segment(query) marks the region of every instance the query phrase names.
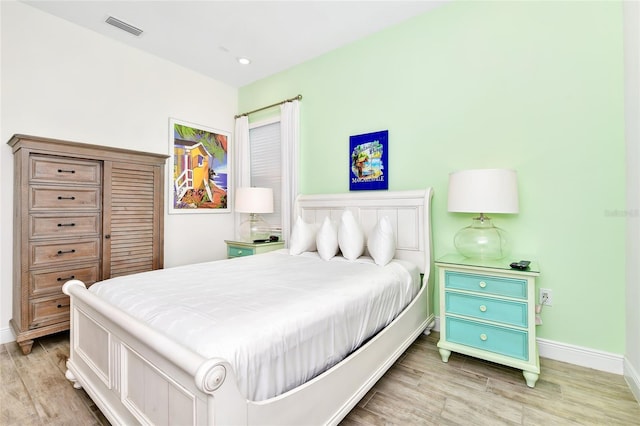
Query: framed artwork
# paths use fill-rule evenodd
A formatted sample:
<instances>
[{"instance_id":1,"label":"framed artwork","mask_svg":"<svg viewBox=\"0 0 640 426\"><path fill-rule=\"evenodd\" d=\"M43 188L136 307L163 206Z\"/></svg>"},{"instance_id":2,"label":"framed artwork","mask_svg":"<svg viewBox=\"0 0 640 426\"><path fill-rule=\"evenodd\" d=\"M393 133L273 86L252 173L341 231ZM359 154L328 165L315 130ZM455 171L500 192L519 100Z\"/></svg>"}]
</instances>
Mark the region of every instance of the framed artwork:
<instances>
[{"instance_id":1,"label":"framed artwork","mask_svg":"<svg viewBox=\"0 0 640 426\"><path fill-rule=\"evenodd\" d=\"M169 123L170 155L170 170L169 174L170 184L170 206L169 213L201 213L230 212L228 201L229 188L228 181L230 161L229 152L230 133L196 124L170 118Z\"/></svg>"},{"instance_id":2,"label":"framed artwork","mask_svg":"<svg viewBox=\"0 0 640 426\"><path fill-rule=\"evenodd\" d=\"M389 174L388 165L388 130L365 134L350 136L350 179L349 186L350 190L387 190Z\"/></svg>"}]
</instances>

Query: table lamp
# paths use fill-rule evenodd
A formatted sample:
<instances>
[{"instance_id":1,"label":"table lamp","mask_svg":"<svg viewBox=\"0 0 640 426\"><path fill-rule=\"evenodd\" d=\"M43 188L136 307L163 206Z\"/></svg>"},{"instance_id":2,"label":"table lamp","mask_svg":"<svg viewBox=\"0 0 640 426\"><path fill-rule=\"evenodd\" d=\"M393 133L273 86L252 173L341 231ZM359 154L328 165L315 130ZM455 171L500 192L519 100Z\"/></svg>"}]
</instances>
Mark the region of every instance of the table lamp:
<instances>
[{"instance_id":1,"label":"table lamp","mask_svg":"<svg viewBox=\"0 0 640 426\"><path fill-rule=\"evenodd\" d=\"M236 190L235 205L236 212L243 213L249 213L249 218L241 223L239 229L239 233L241 238L246 241L253 241L267 239L269 238L269 226L263 218L258 214L263 213L273 213L273 190L270 188L246 187L241 187Z\"/></svg>"},{"instance_id":2,"label":"table lamp","mask_svg":"<svg viewBox=\"0 0 640 426\"><path fill-rule=\"evenodd\" d=\"M477 169L454 172L449 175L448 202L448 212L479 213L479 217L473 218L470 226L463 228L455 234L454 244L459 253L468 258L491 259L501 259L508 255L511 247L510 237L506 231L494 226L490 218L484 215L488 213L514 214L519 212L518 201L517 178L516 171L505 169Z\"/></svg>"}]
</instances>

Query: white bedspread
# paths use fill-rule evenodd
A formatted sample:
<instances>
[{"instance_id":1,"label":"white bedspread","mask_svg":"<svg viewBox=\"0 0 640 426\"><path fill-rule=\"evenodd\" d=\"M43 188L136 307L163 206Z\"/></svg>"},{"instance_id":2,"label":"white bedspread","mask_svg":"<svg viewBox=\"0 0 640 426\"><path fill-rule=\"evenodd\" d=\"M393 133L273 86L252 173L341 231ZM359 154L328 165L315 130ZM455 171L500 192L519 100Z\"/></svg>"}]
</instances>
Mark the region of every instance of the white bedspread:
<instances>
[{"instance_id":1,"label":"white bedspread","mask_svg":"<svg viewBox=\"0 0 640 426\"><path fill-rule=\"evenodd\" d=\"M330 261L321 260L315 252L292 257L285 249L261 255L171 268L116 278L97 283L90 287L90 291L207 358L218 357L225 359L233 366L240 391L250 400L264 400L292 389L321 373L338 362L389 323L404 309L418 292L420 284L419 269L410 263L395 260L383 267L375 265L371 259L362 258L352 263L338 256Z\"/></svg>"}]
</instances>

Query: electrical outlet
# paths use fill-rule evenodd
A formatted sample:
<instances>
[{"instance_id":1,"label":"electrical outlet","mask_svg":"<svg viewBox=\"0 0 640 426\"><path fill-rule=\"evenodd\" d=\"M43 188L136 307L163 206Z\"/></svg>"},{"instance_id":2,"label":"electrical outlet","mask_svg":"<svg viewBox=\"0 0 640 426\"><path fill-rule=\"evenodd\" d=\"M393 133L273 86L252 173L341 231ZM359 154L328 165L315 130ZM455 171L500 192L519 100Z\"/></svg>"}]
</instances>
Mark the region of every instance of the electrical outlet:
<instances>
[{"instance_id":1,"label":"electrical outlet","mask_svg":"<svg viewBox=\"0 0 640 426\"><path fill-rule=\"evenodd\" d=\"M552 290L544 288L540 288L539 291L539 304L541 305L548 306L552 306L553 302L552 294Z\"/></svg>"}]
</instances>

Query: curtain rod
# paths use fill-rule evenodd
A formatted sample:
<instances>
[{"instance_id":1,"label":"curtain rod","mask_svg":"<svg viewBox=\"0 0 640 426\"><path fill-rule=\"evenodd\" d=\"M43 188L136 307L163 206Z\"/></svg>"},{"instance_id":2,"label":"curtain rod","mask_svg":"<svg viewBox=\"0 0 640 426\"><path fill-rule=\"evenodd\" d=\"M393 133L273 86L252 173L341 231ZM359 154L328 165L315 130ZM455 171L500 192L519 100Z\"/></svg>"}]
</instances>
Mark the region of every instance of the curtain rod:
<instances>
[{"instance_id":1,"label":"curtain rod","mask_svg":"<svg viewBox=\"0 0 640 426\"><path fill-rule=\"evenodd\" d=\"M280 105L284 103L289 102L296 100L300 101L302 99L302 95L300 94L290 99L286 99L280 102L260 108L251 111L236 115L235 116L236 119L241 117L243 116L247 116L250 114L257 112L276 106Z\"/></svg>"}]
</instances>

